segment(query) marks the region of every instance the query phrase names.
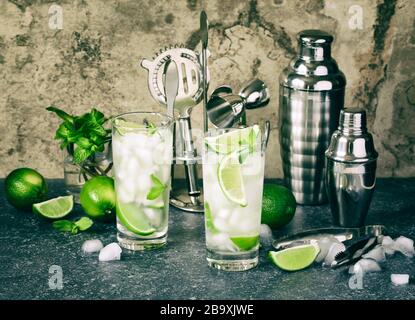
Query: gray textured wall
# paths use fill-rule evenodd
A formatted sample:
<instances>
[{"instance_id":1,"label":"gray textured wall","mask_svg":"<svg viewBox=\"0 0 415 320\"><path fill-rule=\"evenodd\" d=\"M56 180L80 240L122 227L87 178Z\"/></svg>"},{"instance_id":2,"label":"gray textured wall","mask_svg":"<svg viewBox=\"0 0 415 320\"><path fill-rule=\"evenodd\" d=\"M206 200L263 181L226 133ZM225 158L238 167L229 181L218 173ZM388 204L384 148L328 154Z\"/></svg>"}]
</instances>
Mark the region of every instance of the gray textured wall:
<instances>
[{"instance_id":1,"label":"gray textured wall","mask_svg":"<svg viewBox=\"0 0 415 320\"><path fill-rule=\"evenodd\" d=\"M37 0L0 0L0 177L19 166L28 166L39 169L46 177L62 177L62 156L52 135L59 121L43 109L50 104L55 104L73 113L83 112L96 105L110 115L132 109L163 110L151 100L147 88L146 73L137 66L142 57L151 58L156 50L169 44L184 43L191 47L196 46L200 8L205 7L212 25L209 31L211 56L210 65L212 78L211 87L225 83L237 87L254 76L263 79L271 88L272 100L266 109L248 114L251 122L272 119L273 129L267 159L267 176L278 177L282 175L279 153L277 127L277 76L296 52L296 33L305 28L319 28L333 33L336 37L333 54L348 79L346 103L350 106L364 106L368 113L370 129L374 135L376 146L380 154L379 171L380 176L414 176L415 104L415 0L304 0L211 0L202 2L197 0L158 1L120 0L63 0L59 1ZM50 29L49 7L55 3L63 8L63 30ZM201 127L201 104L193 111L193 127ZM359 11L361 7L363 25L359 25Z\"/></svg>"}]
</instances>

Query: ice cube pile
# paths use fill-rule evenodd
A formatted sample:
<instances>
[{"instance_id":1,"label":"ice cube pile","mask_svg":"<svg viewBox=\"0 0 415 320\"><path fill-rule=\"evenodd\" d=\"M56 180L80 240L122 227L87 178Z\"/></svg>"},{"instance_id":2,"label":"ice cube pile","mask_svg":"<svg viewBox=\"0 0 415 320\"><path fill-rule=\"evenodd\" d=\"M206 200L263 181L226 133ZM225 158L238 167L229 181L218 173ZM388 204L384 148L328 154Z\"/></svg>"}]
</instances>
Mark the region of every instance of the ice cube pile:
<instances>
[{"instance_id":1,"label":"ice cube pile","mask_svg":"<svg viewBox=\"0 0 415 320\"><path fill-rule=\"evenodd\" d=\"M371 250L362 256L362 258L349 268L349 273L351 274L375 272L381 271L380 263L385 262L388 256L393 256L397 251L409 258L413 258L415 255L414 241L406 237L402 236L393 239L389 236L380 236L378 239L378 244ZM323 262L323 265L330 266L334 260L336 254L345 250L345 246L334 237L324 237L318 240L318 245L320 249L320 252L315 261L319 263ZM391 274L391 282L396 285L403 285L409 283L409 275L405 274Z\"/></svg>"},{"instance_id":2,"label":"ice cube pile","mask_svg":"<svg viewBox=\"0 0 415 320\"><path fill-rule=\"evenodd\" d=\"M218 155L214 152L210 151L204 155L204 168L204 192L205 202L209 205L211 212L213 225L215 226L217 232L213 233L207 230L206 233L207 244L209 248L222 251L235 252L241 250L231 241L230 237L241 236L250 236L259 235L260 216L261 208L261 197L263 185L263 172L264 168L263 161L260 157L254 170L248 168L250 162L257 161L258 155L254 154L248 156L245 163L241 167L243 183L245 190L247 206L243 207L229 200L223 192L218 179L218 166L224 155ZM251 157L256 160L250 160Z\"/></svg>"},{"instance_id":3,"label":"ice cube pile","mask_svg":"<svg viewBox=\"0 0 415 320\"><path fill-rule=\"evenodd\" d=\"M151 175L154 174L163 183L168 185L170 177L170 167L172 160L172 135L170 130L160 128L153 135L146 132L130 132L124 135L118 134L114 135L112 142L117 194L121 203L135 203L146 206L153 205L155 200L147 200L147 195L152 186Z\"/></svg>"},{"instance_id":4,"label":"ice cube pile","mask_svg":"<svg viewBox=\"0 0 415 320\"><path fill-rule=\"evenodd\" d=\"M161 183L166 186L170 186L170 171L172 160L172 134L170 129L159 128L154 133L150 133L144 130L140 131L134 131L122 134L114 134L112 142L115 178L115 186L118 200L120 204L132 205L145 214L151 225L157 229L164 229L167 222L168 206L164 205L168 203L169 187L164 190L161 196L150 200L147 197L154 183L152 179L156 178Z\"/></svg>"}]
</instances>

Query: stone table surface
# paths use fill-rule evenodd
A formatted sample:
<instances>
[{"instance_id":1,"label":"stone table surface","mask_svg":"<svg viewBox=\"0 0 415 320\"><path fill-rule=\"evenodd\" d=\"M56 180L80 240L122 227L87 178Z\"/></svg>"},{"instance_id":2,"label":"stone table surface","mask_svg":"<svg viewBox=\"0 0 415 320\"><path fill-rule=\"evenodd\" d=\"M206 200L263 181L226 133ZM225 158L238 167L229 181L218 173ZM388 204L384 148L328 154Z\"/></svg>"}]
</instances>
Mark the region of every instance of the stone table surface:
<instances>
[{"instance_id":1,"label":"stone table surface","mask_svg":"<svg viewBox=\"0 0 415 320\"><path fill-rule=\"evenodd\" d=\"M267 250L261 249L259 266L247 272L229 273L209 268L205 259L203 216L171 209L168 244L165 248L150 252L129 252L124 250L121 261L99 262L97 254L85 255L81 252L81 245L86 239L99 238L105 245L116 240L115 224L96 223L91 230L77 235L63 234L53 229L49 222L43 221L31 214L17 211L6 202L3 190L4 180L0 180L2 187L0 199L0 299L415 299L415 285L397 287L391 284L390 273L408 273L415 276L414 259L407 258L400 254L388 258L381 272L366 274L363 279L363 289L349 289L349 276L345 270L330 270L316 264L305 270L293 273L284 272L270 263L266 256ZM379 223L387 226L390 233L415 238L415 178L405 179L379 179L367 222L369 224ZM331 225L331 218L328 205L310 207L298 207L294 220L283 229L273 233L275 237L298 230ZM48 285L50 275L49 268L53 265L59 265L63 271L63 289L53 291ZM50 194L54 196L63 194L63 180L49 180ZM76 205L75 215L82 215L82 209Z\"/></svg>"}]
</instances>

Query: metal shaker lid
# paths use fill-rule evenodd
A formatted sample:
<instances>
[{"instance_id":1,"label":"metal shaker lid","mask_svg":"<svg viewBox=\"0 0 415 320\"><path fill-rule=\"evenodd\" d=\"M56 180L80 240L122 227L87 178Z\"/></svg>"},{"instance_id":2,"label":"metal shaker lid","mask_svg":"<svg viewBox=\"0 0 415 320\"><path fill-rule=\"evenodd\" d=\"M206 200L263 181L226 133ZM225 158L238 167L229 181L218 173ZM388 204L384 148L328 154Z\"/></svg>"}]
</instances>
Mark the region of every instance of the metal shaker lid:
<instances>
[{"instance_id":1,"label":"metal shaker lid","mask_svg":"<svg viewBox=\"0 0 415 320\"><path fill-rule=\"evenodd\" d=\"M329 45L333 42L334 38L332 35L324 31L320 30L311 29L309 30L305 30L301 31L298 35L298 39L302 45L325 45L325 44Z\"/></svg>"},{"instance_id":2,"label":"metal shaker lid","mask_svg":"<svg viewBox=\"0 0 415 320\"><path fill-rule=\"evenodd\" d=\"M280 85L297 90L312 91L330 91L339 89L343 90L346 84L346 79L344 75L340 70L336 62L331 56L331 44L333 41L333 36L326 32L321 30L304 30L297 35L299 46L298 54L283 71L280 76Z\"/></svg>"},{"instance_id":3,"label":"metal shaker lid","mask_svg":"<svg viewBox=\"0 0 415 320\"><path fill-rule=\"evenodd\" d=\"M339 125L337 130L333 133L329 147L325 153L327 158L340 162L355 163L362 163L375 160L377 159L378 155L374 147L373 139L371 134L367 132L366 121L366 112L359 108L348 108L341 110L340 116Z\"/></svg>"}]
</instances>

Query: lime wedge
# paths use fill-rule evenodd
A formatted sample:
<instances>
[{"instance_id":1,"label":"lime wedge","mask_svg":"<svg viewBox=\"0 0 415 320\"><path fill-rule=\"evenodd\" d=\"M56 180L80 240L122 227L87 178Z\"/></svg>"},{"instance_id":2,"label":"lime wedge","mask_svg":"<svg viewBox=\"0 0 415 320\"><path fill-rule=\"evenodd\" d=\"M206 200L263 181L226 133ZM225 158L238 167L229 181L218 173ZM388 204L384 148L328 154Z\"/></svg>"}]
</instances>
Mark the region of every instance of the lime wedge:
<instances>
[{"instance_id":1,"label":"lime wedge","mask_svg":"<svg viewBox=\"0 0 415 320\"><path fill-rule=\"evenodd\" d=\"M64 217L68 215L72 211L73 207L73 196L62 196L39 203L33 204L33 212L38 214L43 217L50 219L59 219Z\"/></svg>"},{"instance_id":2,"label":"lime wedge","mask_svg":"<svg viewBox=\"0 0 415 320\"><path fill-rule=\"evenodd\" d=\"M253 126L242 129L233 130L224 134L213 137L206 137L205 142L206 146L213 151L220 154L227 154L234 151L247 147L253 148L254 147L260 132L260 129L258 125Z\"/></svg>"},{"instance_id":3,"label":"lime wedge","mask_svg":"<svg viewBox=\"0 0 415 320\"><path fill-rule=\"evenodd\" d=\"M280 268L287 271L294 271L301 270L308 267L313 263L320 251L319 247L311 244L309 245L305 245L294 247L279 251L270 251L269 256L272 261L276 265Z\"/></svg>"},{"instance_id":4,"label":"lime wedge","mask_svg":"<svg viewBox=\"0 0 415 320\"><path fill-rule=\"evenodd\" d=\"M257 236L246 236L234 237L230 237L231 240L240 250L247 251L255 247L259 244L259 235L255 235Z\"/></svg>"},{"instance_id":5,"label":"lime wedge","mask_svg":"<svg viewBox=\"0 0 415 320\"><path fill-rule=\"evenodd\" d=\"M221 161L218 167L218 180L222 191L227 199L243 207L247 206L247 202L245 192L241 170L241 166L239 162L239 152L235 152L225 156Z\"/></svg>"},{"instance_id":6,"label":"lime wedge","mask_svg":"<svg viewBox=\"0 0 415 320\"><path fill-rule=\"evenodd\" d=\"M148 208L155 209L163 209L164 207L164 203L163 199L158 198L158 199L152 201L151 200L147 206Z\"/></svg>"},{"instance_id":7,"label":"lime wedge","mask_svg":"<svg viewBox=\"0 0 415 320\"><path fill-rule=\"evenodd\" d=\"M123 225L130 231L139 235L146 236L151 234L156 231L151 225L149 220L143 211L134 204L120 204L117 200L116 209L116 213L117 217Z\"/></svg>"}]
</instances>

